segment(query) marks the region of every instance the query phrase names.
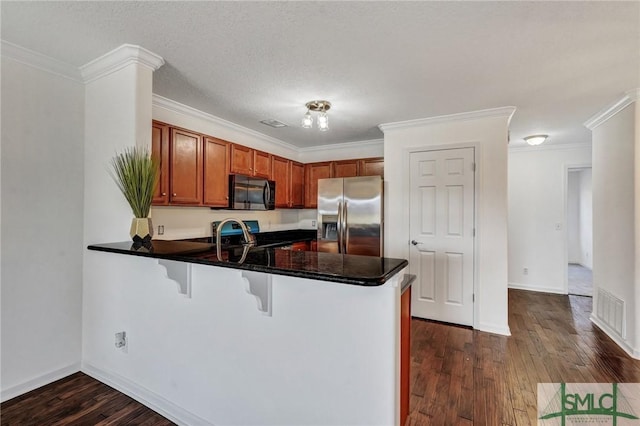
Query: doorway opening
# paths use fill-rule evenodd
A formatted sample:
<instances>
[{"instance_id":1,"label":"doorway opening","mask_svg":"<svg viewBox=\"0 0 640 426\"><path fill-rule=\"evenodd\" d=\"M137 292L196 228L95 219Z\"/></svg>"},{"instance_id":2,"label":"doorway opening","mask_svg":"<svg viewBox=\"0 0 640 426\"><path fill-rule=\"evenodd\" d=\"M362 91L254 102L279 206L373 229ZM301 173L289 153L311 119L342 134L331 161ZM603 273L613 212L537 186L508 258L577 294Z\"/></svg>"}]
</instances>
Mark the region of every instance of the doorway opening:
<instances>
[{"instance_id":1,"label":"doorway opening","mask_svg":"<svg viewBox=\"0 0 640 426\"><path fill-rule=\"evenodd\" d=\"M592 172L591 167L580 167L578 168L569 168L567 172L567 210L567 216L566 220L567 228L567 286L568 294L593 297L592 263L593 253L592 191Z\"/></svg>"}]
</instances>

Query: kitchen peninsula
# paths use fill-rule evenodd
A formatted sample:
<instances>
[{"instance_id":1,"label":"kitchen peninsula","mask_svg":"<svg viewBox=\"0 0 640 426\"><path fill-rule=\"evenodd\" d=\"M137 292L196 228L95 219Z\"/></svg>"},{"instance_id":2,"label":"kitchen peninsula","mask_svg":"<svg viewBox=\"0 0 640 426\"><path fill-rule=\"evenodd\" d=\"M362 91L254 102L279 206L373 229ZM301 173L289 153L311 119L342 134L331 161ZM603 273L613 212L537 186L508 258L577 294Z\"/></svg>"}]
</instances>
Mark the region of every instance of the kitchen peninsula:
<instances>
[{"instance_id":1,"label":"kitchen peninsula","mask_svg":"<svg viewBox=\"0 0 640 426\"><path fill-rule=\"evenodd\" d=\"M148 387L165 399L176 401L190 413L189 424L313 424L390 425L399 423L400 389L400 296L407 260L306 251L295 251L269 247L227 247L219 256L213 244L188 241L154 241L151 250L134 250L129 242L89 245L90 253L123 270L134 263L139 275L141 261L148 275L138 282L134 276L120 289L129 288L144 302L139 320L129 322L143 326L136 330L126 330L132 341L127 356L136 358L134 340L140 345L158 345L150 368L159 369L168 385L149 383ZM178 341L149 341L143 324L161 321ZM175 286L170 280L178 281L178 293Z\"/></svg>"}]
</instances>

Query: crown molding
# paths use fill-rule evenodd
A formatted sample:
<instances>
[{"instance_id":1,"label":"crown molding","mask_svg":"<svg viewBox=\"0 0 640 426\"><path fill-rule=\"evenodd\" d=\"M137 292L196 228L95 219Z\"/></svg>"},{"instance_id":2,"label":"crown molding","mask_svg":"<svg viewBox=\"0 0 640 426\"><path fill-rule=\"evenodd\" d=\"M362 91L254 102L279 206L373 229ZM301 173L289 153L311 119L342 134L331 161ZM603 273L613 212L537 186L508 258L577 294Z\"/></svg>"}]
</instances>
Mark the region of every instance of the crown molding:
<instances>
[{"instance_id":1,"label":"crown molding","mask_svg":"<svg viewBox=\"0 0 640 426\"><path fill-rule=\"evenodd\" d=\"M207 121L211 123L231 130L240 132L268 143L274 144L290 150L298 151L301 149L294 145L242 126L189 106L153 93L152 101L152 105L166 110Z\"/></svg>"},{"instance_id":2,"label":"crown molding","mask_svg":"<svg viewBox=\"0 0 640 426\"><path fill-rule=\"evenodd\" d=\"M637 102L640 98L640 88L628 90L622 98L606 107L591 117L582 124L590 130L593 130L607 121L632 103Z\"/></svg>"},{"instance_id":3,"label":"crown molding","mask_svg":"<svg viewBox=\"0 0 640 426\"><path fill-rule=\"evenodd\" d=\"M131 64L139 64L147 67L154 71L161 67L165 62L162 57L139 46L128 44L123 44L115 49L99 57L80 67L80 72L85 83L89 83L119 70Z\"/></svg>"},{"instance_id":4,"label":"crown molding","mask_svg":"<svg viewBox=\"0 0 640 426\"><path fill-rule=\"evenodd\" d=\"M380 124L379 127L381 131L385 132L389 130L403 129L449 122L453 122L471 120L492 117L507 117L509 121L515 112L517 107L509 106L497 108L488 109L469 112L438 116L412 120Z\"/></svg>"},{"instance_id":5,"label":"crown molding","mask_svg":"<svg viewBox=\"0 0 640 426\"><path fill-rule=\"evenodd\" d=\"M83 82L79 69L75 66L58 60L48 56L1 39L1 48L0 53L3 58L7 58L34 68L78 82Z\"/></svg>"},{"instance_id":6,"label":"crown molding","mask_svg":"<svg viewBox=\"0 0 640 426\"><path fill-rule=\"evenodd\" d=\"M377 147L384 147L384 139L375 139L371 140L348 142L344 143L315 146L302 148L298 148L299 153L310 153L329 150L337 150L354 148Z\"/></svg>"},{"instance_id":7,"label":"crown molding","mask_svg":"<svg viewBox=\"0 0 640 426\"><path fill-rule=\"evenodd\" d=\"M535 146L525 145L509 145L508 152L518 152L516 153L525 152L533 152L555 150L568 150L588 148L591 149L593 145L590 143L566 143L562 144L544 144Z\"/></svg>"}]
</instances>

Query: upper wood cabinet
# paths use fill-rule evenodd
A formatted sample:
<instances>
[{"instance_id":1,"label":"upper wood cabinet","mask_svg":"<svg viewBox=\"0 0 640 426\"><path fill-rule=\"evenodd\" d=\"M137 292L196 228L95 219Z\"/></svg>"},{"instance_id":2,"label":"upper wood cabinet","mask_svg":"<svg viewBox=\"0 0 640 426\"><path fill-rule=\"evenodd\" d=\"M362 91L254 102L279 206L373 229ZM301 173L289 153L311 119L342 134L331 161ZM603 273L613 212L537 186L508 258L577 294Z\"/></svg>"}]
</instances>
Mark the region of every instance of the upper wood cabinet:
<instances>
[{"instance_id":1,"label":"upper wood cabinet","mask_svg":"<svg viewBox=\"0 0 640 426\"><path fill-rule=\"evenodd\" d=\"M276 182L276 208L304 208L304 165L278 156L272 156L271 179Z\"/></svg>"},{"instance_id":2,"label":"upper wood cabinet","mask_svg":"<svg viewBox=\"0 0 640 426\"><path fill-rule=\"evenodd\" d=\"M170 127L166 124L154 121L152 124L152 140L151 155L158 164L159 170L158 182L154 194L152 202L155 205L166 205L169 201L168 190L169 192L169 149Z\"/></svg>"},{"instance_id":3,"label":"upper wood cabinet","mask_svg":"<svg viewBox=\"0 0 640 426\"><path fill-rule=\"evenodd\" d=\"M384 176L384 157L377 157L375 158L369 158L358 160L359 166L359 176Z\"/></svg>"},{"instance_id":4,"label":"upper wood cabinet","mask_svg":"<svg viewBox=\"0 0 640 426\"><path fill-rule=\"evenodd\" d=\"M342 177L355 177L359 175L358 170L358 165L359 161L357 160L349 160L337 161L333 162L333 172L332 176L337 178Z\"/></svg>"},{"instance_id":5,"label":"upper wood cabinet","mask_svg":"<svg viewBox=\"0 0 640 426\"><path fill-rule=\"evenodd\" d=\"M262 177L267 179L271 179L271 159L272 155L263 151L253 150L253 165L254 163L253 174L255 176Z\"/></svg>"},{"instance_id":6,"label":"upper wood cabinet","mask_svg":"<svg viewBox=\"0 0 640 426\"><path fill-rule=\"evenodd\" d=\"M236 174L241 174L251 176L257 176L266 178L270 178L271 166L271 155L265 152L253 149L237 144L231 144L230 159L230 172Z\"/></svg>"},{"instance_id":7,"label":"upper wood cabinet","mask_svg":"<svg viewBox=\"0 0 640 426\"><path fill-rule=\"evenodd\" d=\"M203 183L203 204L212 207L228 207L229 201L229 159L230 143L221 139L205 136L203 142L204 146Z\"/></svg>"},{"instance_id":8,"label":"upper wood cabinet","mask_svg":"<svg viewBox=\"0 0 640 426\"><path fill-rule=\"evenodd\" d=\"M276 208L287 208L291 206L290 203L291 174L290 165L291 161L282 157L272 156L271 178L276 182L276 195L275 204Z\"/></svg>"},{"instance_id":9,"label":"upper wood cabinet","mask_svg":"<svg viewBox=\"0 0 640 426\"><path fill-rule=\"evenodd\" d=\"M291 208L303 208L305 203L305 193L304 172L305 168L303 164L297 162L291 161L291 165L290 204Z\"/></svg>"},{"instance_id":10,"label":"upper wood cabinet","mask_svg":"<svg viewBox=\"0 0 640 426\"><path fill-rule=\"evenodd\" d=\"M320 162L318 163L310 163L305 165L305 207L310 208L317 208L317 184L319 179L332 177L332 162Z\"/></svg>"},{"instance_id":11,"label":"upper wood cabinet","mask_svg":"<svg viewBox=\"0 0 640 426\"><path fill-rule=\"evenodd\" d=\"M201 135L177 128L171 128L170 149L170 170L169 185L170 189L169 198L170 203L180 204L201 205L202 201L203 167L202 142L203 139Z\"/></svg>"}]
</instances>

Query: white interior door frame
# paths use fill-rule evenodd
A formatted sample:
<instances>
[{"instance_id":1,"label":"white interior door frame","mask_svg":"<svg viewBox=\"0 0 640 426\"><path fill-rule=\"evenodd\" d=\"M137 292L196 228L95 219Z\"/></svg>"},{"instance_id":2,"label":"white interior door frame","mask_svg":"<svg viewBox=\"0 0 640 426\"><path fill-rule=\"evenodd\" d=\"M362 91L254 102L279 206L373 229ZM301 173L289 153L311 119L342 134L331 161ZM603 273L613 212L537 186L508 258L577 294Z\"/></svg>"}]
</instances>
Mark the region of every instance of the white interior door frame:
<instances>
[{"instance_id":1,"label":"white interior door frame","mask_svg":"<svg viewBox=\"0 0 640 426\"><path fill-rule=\"evenodd\" d=\"M569 227L566 219L568 215L568 175L570 171L575 171L588 169L592 169L592 163L565 163L563 169L563 217L564 227L563 231L564 247L563 265L564 269L563 280L563 294L568 294L568 268L569 258L568 254L569 248L569 237L568 233Z\"/></svg>"},{"instance_id":2,"label":"white interior door frame","mask_svg":"<svg viewBox=\"0 0 640 426\"><path fill-rule=\"evenodd\" d=\"M482 232L481 225L478 220L479 214L478 209L482 195L479 190L482 177L482 161L483 155L482 150L482 146L479 142L471 141L462 141L457 143L437 144L425 146L408 147L403 150L403 161L402 188L410 188L410 158L412 153L435 151L463 148L475 148L475 158L474 160L476 169L474 183L474 211L473 224L475 231L474 243L473 270L473 290L474 294L473 313L473 328L478 329L479 311L479 307L482 302L480 298L478 286L479 268L478 258L480 253L479 236ZM411 245L410 224L410 214L409 209L405 209L403 220L403 235L406 241L405 246L404 258L409 259L409 253ZM410 202L410 191L403 191L403 205L408 206Z\"/></svg>"}]
</instances>

